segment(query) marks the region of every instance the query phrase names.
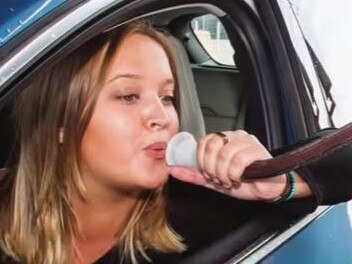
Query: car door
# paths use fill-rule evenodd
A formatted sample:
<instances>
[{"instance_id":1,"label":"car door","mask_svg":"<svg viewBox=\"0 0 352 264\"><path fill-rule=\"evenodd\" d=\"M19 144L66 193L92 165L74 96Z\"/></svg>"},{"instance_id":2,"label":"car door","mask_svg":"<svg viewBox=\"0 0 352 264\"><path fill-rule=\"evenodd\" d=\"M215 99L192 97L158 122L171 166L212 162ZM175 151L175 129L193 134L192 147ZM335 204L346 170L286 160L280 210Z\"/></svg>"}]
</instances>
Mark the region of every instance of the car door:
<instances>
[{"instance_id":1,"label":"car door","mask_svg":"<svg viewBox=\"0 0 352 264\"><path fill-rule=\"evenodd\" d=\"M322 93L312 93L307 80L315 84L317 79L307 79L297 53L281 16L286 15L274 1L176 1L145 0L141 1L89 0L91 1L52 1L53 5L47 5L42 1L30 1L31 5L18 5L18 15L10 18L1 28L2 32L0 76L0 93L1 123L5 124L11 102L29 80L35 77L35 73L49 66L89 39L106 30L110 30L127 21L140 17L153 18L167 30L179 37L191 57L192 53L192 46L187 44L190 38L187 32L178 32L182 21L189 22L200 14L211 14L219 18L228 34L228 38L236 53L236 65L229 68L216 64L206 66L191 58L192 67L199 87L204 85L209 74L239 74L242 86L250 91L248 98L243 128L254 134L271 150L293 143L315 133L322 127L332 126ZM264 205L236 200L207 191L176 183L176 187L171 190L173 207L172 212L176 226L189 233L189 226L194 226L189 235L196 236L188 254L185 258L185 263L237 263L244 261L251 263L259 261L275 250L280 253L280 245L314 221L326 211L324 207L307 216L293 216ZM11 130L3 127L0 133L1 166L5 164L11 151ZM25 12L29 12L31 19L19 22L20 14L28 18ZM231 100L225 94L224 98L218 99L215 105L220 107L223 100ZM3 10L11 10L11 4L2 2ZM198 88L200 99L209 92ZM213 131L220 122L216 121L211 126ZM9 21L18 21L18 29ZM231 83L234 79L225 77ZM314 78L310 71L307 75ZM275 238L281 238L279 244Z\"/></svg>"}]
</instances>

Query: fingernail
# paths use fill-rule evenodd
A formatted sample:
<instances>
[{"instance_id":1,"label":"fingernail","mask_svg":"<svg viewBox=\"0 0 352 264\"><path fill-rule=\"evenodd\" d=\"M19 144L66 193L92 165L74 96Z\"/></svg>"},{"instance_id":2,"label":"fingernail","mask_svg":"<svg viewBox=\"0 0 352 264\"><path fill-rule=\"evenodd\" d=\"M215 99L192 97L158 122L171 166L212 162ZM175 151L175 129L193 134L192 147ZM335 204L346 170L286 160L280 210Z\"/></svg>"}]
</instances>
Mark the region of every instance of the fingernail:
<instances>
[{"instance_id":1,"label":"fingernail","mask_svg":"<svg viewBox=\"0 0 352 264\"><path fill-rule=\"evenodd\" d=\"M203 177L207 180L211 180L211 178L207 173L203 172L202 173Z\"/></svg>"},{"instance_id":2,"label":"fingernail","mask_svg":"<svg viewBox=\"0 0 352 264\"><path fill-rule=\"evenodd\" d=\"M237 181L231 180L232 187L237 188L239 188L241 183Z\"/></svg>"},{"instance_id":3,"label":"fingernail","mask_svg":"<svg viewBox=\"0 0 352 264\"><path fill-rule=\"evenodd\" d=\"M213 182L218 185L221 185L221 181L219 179L215 178L213 178Z\"/></svg>"},{"instance_id":4,"label":"fingernail","mask_svg":"<svg viewBox=\"0 0 352 264\"><path fill-rule=\"evenodd\" d=\"M223 184L223 187L227 189L231 189L233 187L231 185L227 184Z\"/></svg>"}]
</instances>

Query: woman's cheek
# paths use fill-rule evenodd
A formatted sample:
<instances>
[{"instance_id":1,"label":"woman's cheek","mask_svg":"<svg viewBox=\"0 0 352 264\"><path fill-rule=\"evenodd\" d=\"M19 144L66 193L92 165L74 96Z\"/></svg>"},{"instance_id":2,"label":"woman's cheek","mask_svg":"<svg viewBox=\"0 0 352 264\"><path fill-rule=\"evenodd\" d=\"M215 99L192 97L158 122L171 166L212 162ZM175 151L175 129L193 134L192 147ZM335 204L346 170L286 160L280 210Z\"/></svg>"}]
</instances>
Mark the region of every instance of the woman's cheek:
<instances>
[{"instance_id":1,"label":"woman's cheek","mask_svg":"<svg viewBox=\"0 0 352 264\"><path fill-rule=\"evenodd\" d=\"M173 108L173 110L170 115L171 125L172 131L172 135L176 134L179 130L179 120L177 112L175 108Z\"/></svg>"}]
</instances>

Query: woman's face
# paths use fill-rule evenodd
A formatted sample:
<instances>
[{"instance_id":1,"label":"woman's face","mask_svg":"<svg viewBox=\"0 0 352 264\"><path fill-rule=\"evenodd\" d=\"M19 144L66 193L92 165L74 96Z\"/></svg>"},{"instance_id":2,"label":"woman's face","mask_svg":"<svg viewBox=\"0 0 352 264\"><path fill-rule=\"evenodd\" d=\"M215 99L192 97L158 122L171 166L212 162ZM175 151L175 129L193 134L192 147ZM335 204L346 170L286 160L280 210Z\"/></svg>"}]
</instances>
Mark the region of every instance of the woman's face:
<instances>
[{"instance_id":1,"label":"woman's face","mask_svg":"<svg viewBox=\"0 0 352 264\"><path fill-rule=\"evenodd\" d=\"M127 36L118 46L104 85L98 98L94 112L82 139L81 152L81 160L82 176L86 185L124 191L158 188L164 184L168 177L165 161L165 150L167 142L178 130L178 120L177 113L173 104L174 94L174 80L167 56L161 45L149 37L138 33L134 33Z\"/></svg>"}]
</instances>

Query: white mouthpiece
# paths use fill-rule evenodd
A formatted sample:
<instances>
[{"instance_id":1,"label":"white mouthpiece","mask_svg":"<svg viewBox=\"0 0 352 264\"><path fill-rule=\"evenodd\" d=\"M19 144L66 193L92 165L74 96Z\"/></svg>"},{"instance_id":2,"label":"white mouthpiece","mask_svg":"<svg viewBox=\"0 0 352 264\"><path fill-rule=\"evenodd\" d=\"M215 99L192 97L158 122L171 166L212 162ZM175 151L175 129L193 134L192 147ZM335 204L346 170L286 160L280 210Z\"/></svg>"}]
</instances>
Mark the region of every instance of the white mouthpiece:
<instances>
[{"instance_id":1,"label":"white mouthpiece","mask_svg":"<svg viewBox=\"0 0 352 264\"><path fill-rule=\"evenodd\" d=\"M185 132L180 132L171 138L168 144L166 151L166 163L169 165L178 165L190 167L197 169L198 168L197 161L196 150L197 152L197 143L192 134Z\"/></svg>"}]
</instances>

